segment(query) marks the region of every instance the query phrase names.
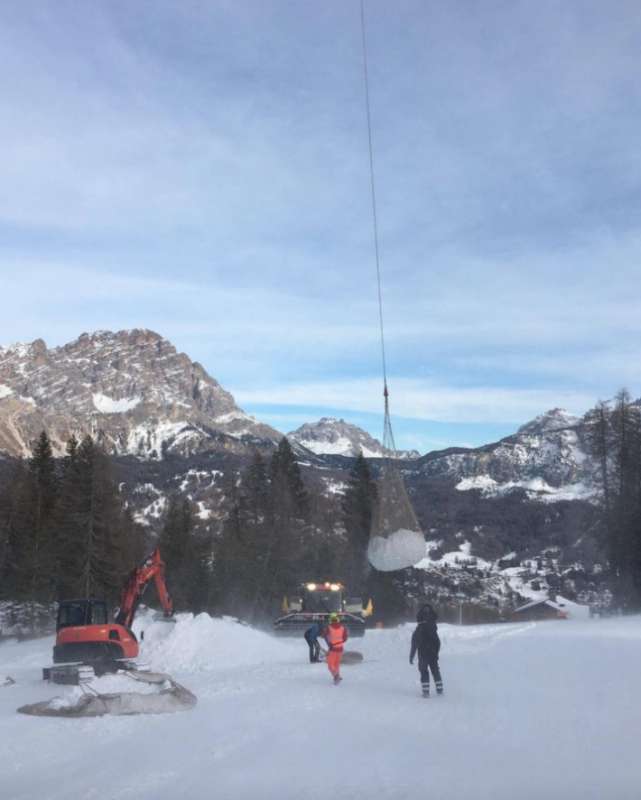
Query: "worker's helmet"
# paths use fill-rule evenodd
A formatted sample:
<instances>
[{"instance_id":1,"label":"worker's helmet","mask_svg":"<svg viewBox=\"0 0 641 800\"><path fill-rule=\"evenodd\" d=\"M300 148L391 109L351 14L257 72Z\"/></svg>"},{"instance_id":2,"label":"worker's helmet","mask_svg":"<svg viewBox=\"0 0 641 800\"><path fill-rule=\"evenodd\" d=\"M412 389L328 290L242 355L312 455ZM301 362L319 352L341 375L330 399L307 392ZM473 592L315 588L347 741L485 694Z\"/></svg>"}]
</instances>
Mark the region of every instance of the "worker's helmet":
<instances>
[{"instance_id":1,"label":"worker's helmet","mask_svg":"<svg viewBox=\"0 0 641 800\"><path fill-rule=\"evenodd\" d=\"M336 612L332 612L329 616L329 621L330 623L334 623L339 621L339 617L337 613Z\"/></svg>"}]
</instances>

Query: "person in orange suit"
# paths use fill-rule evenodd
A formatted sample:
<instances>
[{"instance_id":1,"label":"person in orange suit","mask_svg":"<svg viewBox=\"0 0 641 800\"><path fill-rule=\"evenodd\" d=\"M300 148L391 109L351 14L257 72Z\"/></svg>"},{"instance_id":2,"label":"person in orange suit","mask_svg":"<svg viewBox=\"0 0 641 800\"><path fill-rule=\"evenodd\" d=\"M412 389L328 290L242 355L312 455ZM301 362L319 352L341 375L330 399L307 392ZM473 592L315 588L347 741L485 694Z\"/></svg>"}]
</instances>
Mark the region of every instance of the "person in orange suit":
<instances>
[{"instance_id":1,"label":"person in orange suit","mask_svg":"<svg viewBox=\"0 0 641 800\"><path fill-rule=\"evenodd\" d=\"M347 629L340 621L338 614L332 613L329 618L329 625L323 630L323 635L328 647L328 651L326 659L329 670L333 678L334 684L338 684L342 679L340 675L340 666L344 645L348 638L348 633Z\"/></svg>"}]
</instances>

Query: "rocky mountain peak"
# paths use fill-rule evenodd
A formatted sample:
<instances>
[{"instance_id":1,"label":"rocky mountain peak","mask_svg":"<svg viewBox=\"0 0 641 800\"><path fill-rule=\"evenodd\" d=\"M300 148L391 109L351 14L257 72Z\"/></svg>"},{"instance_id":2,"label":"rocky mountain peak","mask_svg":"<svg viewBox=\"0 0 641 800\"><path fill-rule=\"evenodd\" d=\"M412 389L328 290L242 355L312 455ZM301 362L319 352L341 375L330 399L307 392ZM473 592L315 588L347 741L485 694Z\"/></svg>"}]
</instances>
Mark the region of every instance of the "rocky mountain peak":
<instances>
[{"instance_id":1,"label":"rocky mountain peak","mask_svg":"<svg viewBox=\"0 0 641 800\"><path fill-rule=\"evenodd\" d=\"M552 431L573 428L579 425L581 421L580 418L571 414L564 409L558 408L553 408L521 426L517 431L517 435L522 434L539 434Z\"/></svg>"},{"instance_id":2,"label":"rocky mountain peak","mask_svg":"<svg viewBox=\"0 0 641 800\"><path fill-rule=\"evenodd\" d=\"M43 428L48 431L56 449L61 450L68 435L90 432L101 437L106 447L113 452L158 457L167 450L183 453L212 448L217 435L239 440L244 437L274 441L280 435L243 412L228 393L199 365L157 333L146 329L84 333L75 340L60 347L49 349L42 340L0 349L0 449L15 455L28 454L31 443Z\"/></svg>"},{"instance_id":3,"label":"rocky mountain peak","mask_svg":"<svg viewBox=\"0 0 641 800\"><path fill-rule=\"evenodd\" d=\"M380 442L363 429L342 419L331 417L324 417L313 423L306 423L288 434L288 438L318 455L337 455L354 457L361 451L366 458L381 458L388 454ZM416 451L400 452L399 456L405 458L416 458L420 455Z\"/></svg>"}]
</instances>

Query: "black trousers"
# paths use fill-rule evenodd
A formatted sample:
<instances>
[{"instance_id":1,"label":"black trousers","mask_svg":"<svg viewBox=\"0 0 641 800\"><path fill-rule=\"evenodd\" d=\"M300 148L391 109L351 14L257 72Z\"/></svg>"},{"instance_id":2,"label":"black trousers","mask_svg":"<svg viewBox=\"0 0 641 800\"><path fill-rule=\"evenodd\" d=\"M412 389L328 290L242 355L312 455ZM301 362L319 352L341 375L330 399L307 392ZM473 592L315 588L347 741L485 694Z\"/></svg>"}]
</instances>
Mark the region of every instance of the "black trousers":
<instances>
[{"instance_id":1,"label":"black trousers","mask_svg":"<svg viewBox=\"0 0 641 800\"><path fill-rule=\"evenodd\" d=\"M427 654L423 656L419 656L419 660L418 664L421 680L421 684L425 687L429 687L430 679L430 670L437 688L442 690L442 678L439 666L439 656L436 652L435 654Z\"/></svg>"},{"instance_id":2,"label":"black trousers","mask_svg":"<svg viewBox=\"0 0 641 800\"><path fill-rule=\"evenodd\" d=\"M319 643L317 639L310 639L305 637L309 647L309 659L310 663L315 663L319 661L320 649Z\"/></svg>"}]
</instances>

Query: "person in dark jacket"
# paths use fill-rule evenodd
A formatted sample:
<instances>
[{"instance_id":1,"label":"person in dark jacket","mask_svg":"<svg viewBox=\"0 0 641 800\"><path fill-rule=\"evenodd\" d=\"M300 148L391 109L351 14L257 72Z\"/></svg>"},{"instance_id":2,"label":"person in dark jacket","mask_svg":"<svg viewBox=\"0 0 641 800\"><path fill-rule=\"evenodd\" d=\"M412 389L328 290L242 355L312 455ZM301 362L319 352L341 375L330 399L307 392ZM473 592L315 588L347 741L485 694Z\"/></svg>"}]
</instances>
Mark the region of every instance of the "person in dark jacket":
<instances>
[{"instance_id":1,"label":"person in dark jacket","mask_svg":"<svg viewBox=\"0 0 641 800\"><path fill-rule=\"evenodd\" d=\"M320 646L318 638L322 633L325 626L322 620L316 621L305 631L304 636L309 648L309 659L310 663L318 663L320 659Z\"/></svg>"},{"instance_id":2,"label":"person in dark jacket","mask_svg":"<svg viewBox=\"0 0 641 800\"><path fill-rule=\"evenodd\" d=\"M429 697L430 689L429 673L431 672L435 683L437 694L441 695L443 691L443 686L439 663L440 641L437 630L437 617L436 613L430 604L423 604L417 615L418 624L412 636L409 663L413 664L414 657L418 651L418 663L423 697Z\"/></svg>"}]
</instances>

